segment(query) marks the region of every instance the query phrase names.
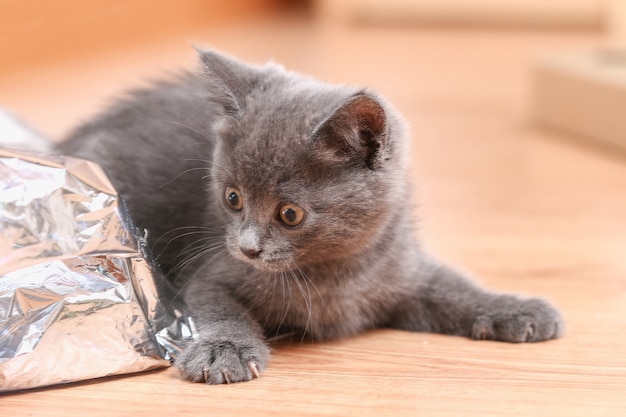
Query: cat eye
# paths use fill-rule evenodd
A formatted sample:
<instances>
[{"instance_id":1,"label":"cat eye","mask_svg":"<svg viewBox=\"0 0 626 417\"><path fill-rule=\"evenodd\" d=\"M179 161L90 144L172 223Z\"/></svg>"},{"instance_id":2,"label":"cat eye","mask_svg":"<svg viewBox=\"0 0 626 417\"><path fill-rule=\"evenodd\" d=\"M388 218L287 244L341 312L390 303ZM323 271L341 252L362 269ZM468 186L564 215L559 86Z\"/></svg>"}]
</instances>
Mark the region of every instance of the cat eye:
<instances>
[{"instance_id":1,"label":"cat eye","mask_svg":"<svg viewBox=\"0 0 626 417\"><path fill-rule=\"evenodd\" d=\"M290 204L286 204L280 208L280 220L285 224L293 227L299 225L302 221L304 217L304 210L298 206Z\"/></svg>"},{"instance_id":2,"label":"cat eye","mask_svg":"<svg viewBox=\"0 0 626 417\"><path fill-rule=\"evenodd\" d=\"M243 205L243 199L239 190L233 187L227 187L225 193L225 199L228 206L230 208L238 211L242 209Z\"/></svg>"}]
</instances>

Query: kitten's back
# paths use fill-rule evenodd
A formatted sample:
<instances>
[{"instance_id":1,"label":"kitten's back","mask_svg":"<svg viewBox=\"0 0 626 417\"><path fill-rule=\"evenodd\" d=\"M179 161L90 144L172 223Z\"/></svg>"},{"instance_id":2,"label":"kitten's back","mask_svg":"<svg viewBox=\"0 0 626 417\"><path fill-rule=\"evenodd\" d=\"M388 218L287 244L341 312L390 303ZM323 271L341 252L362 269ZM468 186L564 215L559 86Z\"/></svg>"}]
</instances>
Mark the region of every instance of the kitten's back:
<instances>
[{"instance_id":1,"label":"kitten's back","mask_svg":"<svg viewBox=\"0 0 626 417\"><path fill-rule=\"evenodd\" d=\"M161 82L149 88L135 90L108 108L103 114L73 131L57 148L58 152L91 160L101 165L110 177L115 187L126 202L132 217L139 227L149 230L148 240L157 255L162 249L174 235L169 235L173 230L205 224L207 220L202 197L205 192L202 179L207 176L214 145L211 126L218 115L213 111L207 96L208 92L203 78L196 75L186 74L170 82ZM166 271L177 261L166 257L158 259ZM185 237L178 239L177 244L185 244Z\"/></svg>"}]
</instances>

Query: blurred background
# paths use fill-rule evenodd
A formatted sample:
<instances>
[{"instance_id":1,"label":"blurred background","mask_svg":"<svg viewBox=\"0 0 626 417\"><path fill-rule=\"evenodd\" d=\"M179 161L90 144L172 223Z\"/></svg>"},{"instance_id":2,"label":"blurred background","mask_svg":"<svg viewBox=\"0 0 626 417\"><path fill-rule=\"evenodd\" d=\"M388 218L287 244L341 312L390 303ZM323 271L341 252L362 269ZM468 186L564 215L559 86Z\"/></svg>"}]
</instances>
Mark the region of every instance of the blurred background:
<instances>
[{"instance_id":1,"label":"blurred background","mask_svg":"<svg viewBox=\"0 0 626 417\"><path fill-rule=\"evenodd\" d=\"M515 44L506 42L525 33L535 51L519 51L520 57L537 59L551 51L586 50L587 55L557 57L526 69L539 77L540 90L533 110L538 120L622 146L612 130L621 129L621 113L612 120L602 120L594 124L618 124L609 128L593 126L594 120L579 121L586 108L557 109L562 104L581 100L563 93L571 88L544 67L579 67L596 65L597 57L588 55L589 49L621 46L626 40L626 6L622 0L509 0L271 0L182 0L175 2L158 0L0 0L0 103L36 123L50 136L57 138L77 116L83 116L96 102L135 81L190 67L194 58L190 44L214 47L246 60L263 61L274 59L300 71L342 82L361 82L383 89L388 82L407 82L428 88L429 80L419 78L419 71L428 65L425 60L447 59L446 54L461 54L444 71L468 76L462 81L473 82L463 68L464 60L484 60L484 66L494 61L515 59ZM490 50L467 40L487 33L497 44ZM615 72L626 59L611 53L608 71ZM593 73L608 69L588 68L588 77L598 76L605 81L619 76ZM110 75L96 82L89 77L93 72ZM357 63L358 72L348 65L341 66L342 59ZM440 35L428 45L429 51L420 50L436 32ZM459 36L459 42L449 41L461 29L469 36ZM390 77L379 68L393 68L394 76ZM580 92L586 101L597 92ZM54 105L59 98L63 99L65 106ZM415 68L405 68L406 62L415 63ZM538 85L524 85L528 92ZM358 63L363 56L367 62Z\"/></svg>"},{"instance_id":2,"label":"blurred background","mask_svg":"<svg viewBox=\"0 0 626 417\"><path fill-rule=\"evenodd\" d=\"M334 83L346 83L367 86L389 98L406 118L412 130L412 168L419 183L423 232L430 246L489 278L506 275L543 276L547 270L579 270L582 262L603 265L612 261L624 264L623 248L626 177L625 167L626 95L626 0L229 0L0 0L0 105L57 141L67 130L96 113L127 88L198 67L192 44L214 48L249 62L263 63L273 59L290 69ZM493 262L511 252L512 262ZM548 297L550 289L537 288ZM581 298L590 290L581 288Z\"/></svg>"}]
</instances>

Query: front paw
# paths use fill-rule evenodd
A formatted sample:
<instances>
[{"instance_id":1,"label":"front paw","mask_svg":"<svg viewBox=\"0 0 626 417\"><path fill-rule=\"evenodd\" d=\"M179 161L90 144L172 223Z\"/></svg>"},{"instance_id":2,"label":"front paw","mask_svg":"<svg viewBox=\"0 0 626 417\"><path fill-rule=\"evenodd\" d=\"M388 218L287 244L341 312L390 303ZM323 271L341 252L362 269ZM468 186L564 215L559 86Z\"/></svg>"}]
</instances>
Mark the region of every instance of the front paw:
<instances>
[{"instance_id":1,"label":"front paw","mask_svg":"<svg viewBox=\"0 0 626 417\"><path fill-rule=\"evenodd\" d=\"M241 338L244 340L229 340L222 338L203 337L187 346L181 355L176 358L175 364L184 378L194 382L202 382L213 384L231 383L251 380L258 377L264 369L269 358L269 349L263 341L250 338Z\"/></svg>"},{"instance_id":2,"label":"front paw","mask_svg":"<svg viewBox=\"0 0 626 417\"><path fill-rule=\"evenodd\" d=\"M498 296L490 303L482 314L478 316L474 322L471 335L473 339L488 340L495 340L518 343L523 342L535 342L557 338L562 334L564 325L560 313L548 303L539 299L530 299L524 300L511 296Z\"/></svg>"}]
</instances>

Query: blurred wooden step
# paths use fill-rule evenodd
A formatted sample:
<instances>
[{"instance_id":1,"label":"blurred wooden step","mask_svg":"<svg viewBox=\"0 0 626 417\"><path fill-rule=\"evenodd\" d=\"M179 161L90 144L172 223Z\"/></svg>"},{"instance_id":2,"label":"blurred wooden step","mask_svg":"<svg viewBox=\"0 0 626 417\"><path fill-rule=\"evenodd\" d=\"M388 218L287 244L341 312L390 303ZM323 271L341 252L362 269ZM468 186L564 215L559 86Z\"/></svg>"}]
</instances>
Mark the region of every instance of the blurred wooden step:
<instances>
[{"instance_id":1,"label":"blurred wooden step","mask_svg":"<svg viewBox=\"0 0 626 417\"><path fill-rule=\"evenodd\" d=\"M578 52L556 54L542 59L535 65L533 77L534 99L534 115L540 123L566 131L602 144L620 148L626 150L626 48L624 49L601 49Z\"/></svg>"}]
</instances>

